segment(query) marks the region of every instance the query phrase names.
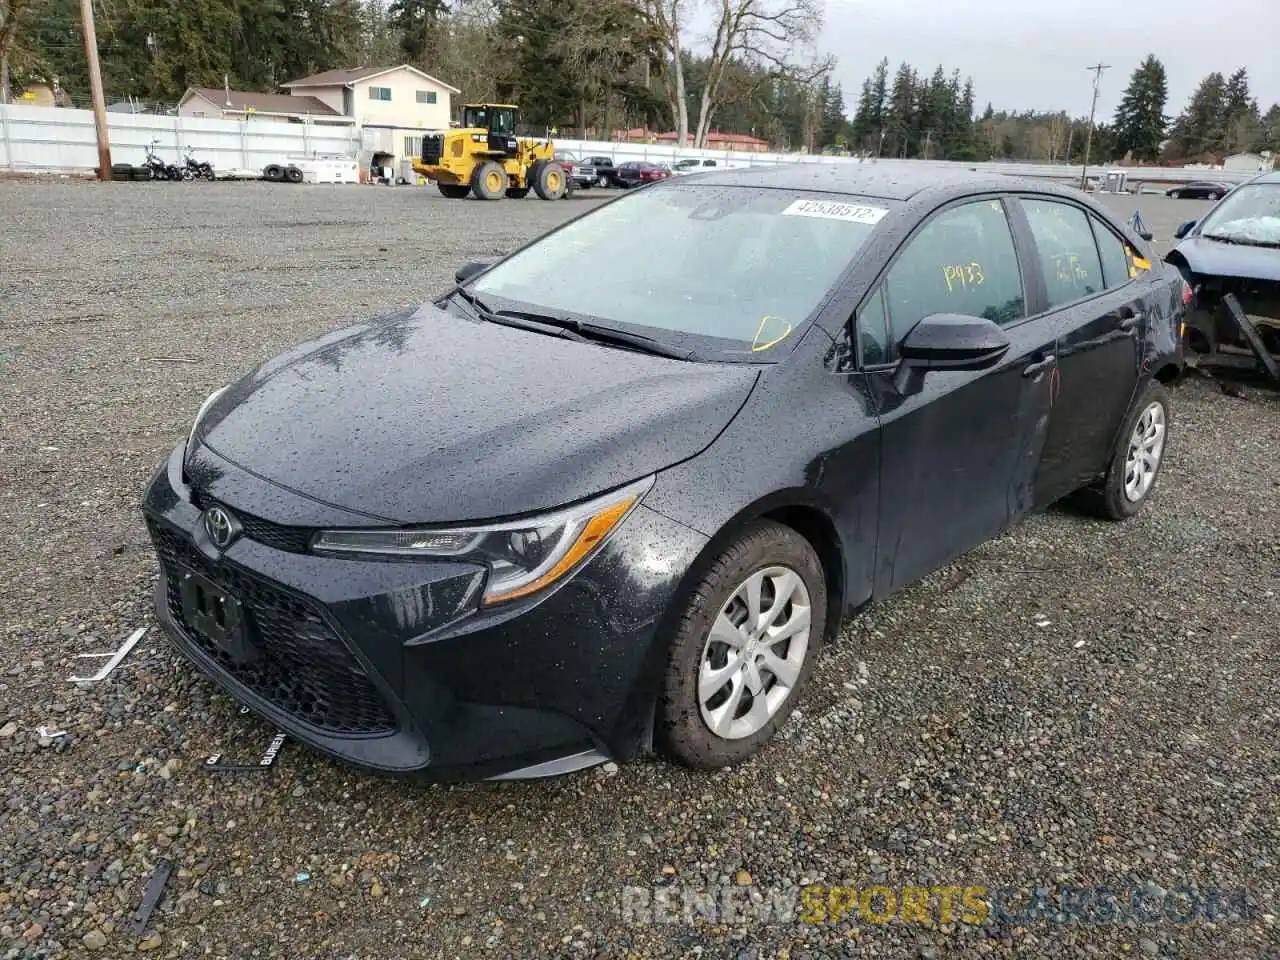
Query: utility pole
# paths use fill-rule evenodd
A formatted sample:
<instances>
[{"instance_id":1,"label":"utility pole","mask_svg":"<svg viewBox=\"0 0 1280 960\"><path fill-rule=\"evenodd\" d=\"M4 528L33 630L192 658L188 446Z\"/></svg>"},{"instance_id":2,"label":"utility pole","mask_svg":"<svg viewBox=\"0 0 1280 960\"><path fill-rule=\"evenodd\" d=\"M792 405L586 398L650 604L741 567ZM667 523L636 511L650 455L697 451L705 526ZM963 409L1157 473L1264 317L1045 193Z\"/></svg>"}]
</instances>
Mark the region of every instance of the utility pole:
<instances>
[{"instance_id":1,"label":"utility pole","mask_svg":"<svg viewBox=\"0 0 1280 960\"><path fill-rule=\"evenodd\" d=\"M104 94L97 45L92 0L81 0L81 10L85 49L90 80L99 158L99 179L105 181L111 181L111 162Z\"/></svg>"},{"instance_id":2,"label":"utility pole","mask_svg":"<svg viewBox=\"0 0 1280 960\"><path fill-rule=\"evenodd\" d=\"M1096 104L1099 96L1100 80L1102 71L1110 68L1110 65L1099 63L1087 69L1095 73L1093 96L1090 114L1082 169L1081 184L1081 190L1087 189L1087 170L1089 162Z\"/></svg>"}]
</instances>

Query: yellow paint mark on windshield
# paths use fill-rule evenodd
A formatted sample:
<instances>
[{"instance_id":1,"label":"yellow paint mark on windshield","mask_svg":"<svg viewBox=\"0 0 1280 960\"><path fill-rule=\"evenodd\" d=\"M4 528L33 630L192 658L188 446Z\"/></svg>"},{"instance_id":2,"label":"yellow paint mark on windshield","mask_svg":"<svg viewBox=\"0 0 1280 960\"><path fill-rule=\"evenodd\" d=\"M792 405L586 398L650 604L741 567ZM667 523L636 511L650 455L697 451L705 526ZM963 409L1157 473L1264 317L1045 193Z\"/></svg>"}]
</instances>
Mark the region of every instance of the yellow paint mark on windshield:
<instances>
[{"instance_id":1,"label":"yellow paint mark on windshield","mask_svg":"<svg viewBox=\"0 0 1280 960\"><path fill-rule=\"evenodd\" d=\"M783 319L769 315L765 315L761 319L752 342L752 352L761 352L772 348L789 336L793 328L791 323Z\"/></svg>"}]
</instances>

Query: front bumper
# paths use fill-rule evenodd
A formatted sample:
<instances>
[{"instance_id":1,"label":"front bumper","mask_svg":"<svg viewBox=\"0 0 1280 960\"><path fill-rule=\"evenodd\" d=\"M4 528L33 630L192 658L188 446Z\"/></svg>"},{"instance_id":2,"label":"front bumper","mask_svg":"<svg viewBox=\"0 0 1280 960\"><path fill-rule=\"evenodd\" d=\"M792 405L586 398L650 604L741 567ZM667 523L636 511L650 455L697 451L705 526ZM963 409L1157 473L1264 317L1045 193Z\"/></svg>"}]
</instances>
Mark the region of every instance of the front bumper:
<instances>
[{"instance_id":1,"label":"front bumper","mask_svg":"<svg viewBox=\"0 0 1280 960\"><path fill-rule=\"evenodd\" d=\"M371 771L430 780L467 780L555 774L609 759L628 761L648 746L663 650L664 620L678 583L705 542L702 536L642 506L579 571L542 596L489 611L478 607L481 568L457 562L365 560L319 556L305 552L306 534L279 522L292 515L289 492L252 476L203 448L198 454L196 490L189 486L183 468L185 445L179 445L153 476L142 507L162 570L155 597L157 619L180 652L228 694L300 742ZM183 580L194 574L240 602L251 651L220 646L184 613ZM230 509L243 522L244 534L222 552L205 534L201 507L215 502ZM315 503L298 503L297 517L316 520Z\"/></svg>"}]
</instances>

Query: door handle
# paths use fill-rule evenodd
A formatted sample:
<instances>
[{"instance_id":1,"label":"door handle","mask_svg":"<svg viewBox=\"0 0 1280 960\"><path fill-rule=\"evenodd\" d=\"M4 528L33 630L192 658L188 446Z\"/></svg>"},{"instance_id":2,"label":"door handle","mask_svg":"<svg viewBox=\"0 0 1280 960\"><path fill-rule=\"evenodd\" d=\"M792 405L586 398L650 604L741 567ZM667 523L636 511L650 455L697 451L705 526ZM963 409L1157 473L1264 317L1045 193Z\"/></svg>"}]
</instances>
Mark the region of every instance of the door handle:
<instances>
[{"instance_id":1,"label":"door handle","mask_svg":"<svg viewBox=\"0 0 1280 960\"><path fill-rule=\"evenodd\" d=\"M1120 318L1119 329L1123 331L1130 331L1137 327L1144 318L1144 314L1131 306L1124 306L1119 313Z\"/></svg>"},{"instance_id":2,"label":"door handle","mask_svg":"<svg viewBox=\"0 0 1280 960\"><path fill-rule=\"evenodd\" d=\"M1053 354L1038 354L1036 360L1023 368L1022 375L1027 378L1032 378L1037 377L1042 373L1055 365L1057 357Z\"/></svg>"}]
</instances>

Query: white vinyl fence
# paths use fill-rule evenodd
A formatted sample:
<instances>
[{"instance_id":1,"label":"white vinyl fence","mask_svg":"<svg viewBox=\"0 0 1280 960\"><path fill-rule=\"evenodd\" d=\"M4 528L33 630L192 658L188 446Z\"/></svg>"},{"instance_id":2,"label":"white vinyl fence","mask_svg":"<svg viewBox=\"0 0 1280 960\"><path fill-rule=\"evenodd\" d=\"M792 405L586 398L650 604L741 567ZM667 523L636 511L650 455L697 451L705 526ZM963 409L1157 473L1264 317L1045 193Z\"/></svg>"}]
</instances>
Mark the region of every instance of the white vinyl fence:
<instances>
[{"instance_id":1,"label":"white vinyl fence","mask_svg":"<svg viewBox=\"0 0 1280 960\"><path fill-rule=\"evenodd\" d=\"M217 169L262 169L267 163L327 156L354 156L361 146L356 127L311 123L290 123L259 120L244 121L135 114L107 114L112 163L142 164L148 143L157 139L156 152L166 162L181 162L183 149L190 146L198 160L210 162ZM93 170L98 164L96 133L92 111L11 105L0 107L0 169L74 171Z\"/></svg>"},{"instance_id":2,"label":"white vinyl fence","mask_svg":"<svg viewBox=\"0 0 1280 960\"><path fill-rule=\"evenodd\" d=\"M157 152L166 161L179 162L184 148L191 145L198 159L212 163L216 169L259 170L268 163L328 156L356 157L361 149L361 132L357 127L315 123L289 123L260 120L240 121L137 114L107 114L113 163L141 164L146 146L158 138ZM92 111L10 105L0 107L0 169L39 171L89 171L97 166L96 136ZM876 161L818 155L713 151L666 145L557 140L556 147L580 156L609 155L618 163L636 159L669 164L678 159L711 157L731 166L773 165L779 163L860 163L946 168L966 167L985 172L1079 181L1080 167L1010 162L963 163L948 161L881 159ZM1168 184L1208 178L1230 182L1247 180L1253 173L1222 170L1124 167L1129 184ZM1102 179L1111 168L1090 166L1089 177Z\"/></svg>"}]
</instances>

